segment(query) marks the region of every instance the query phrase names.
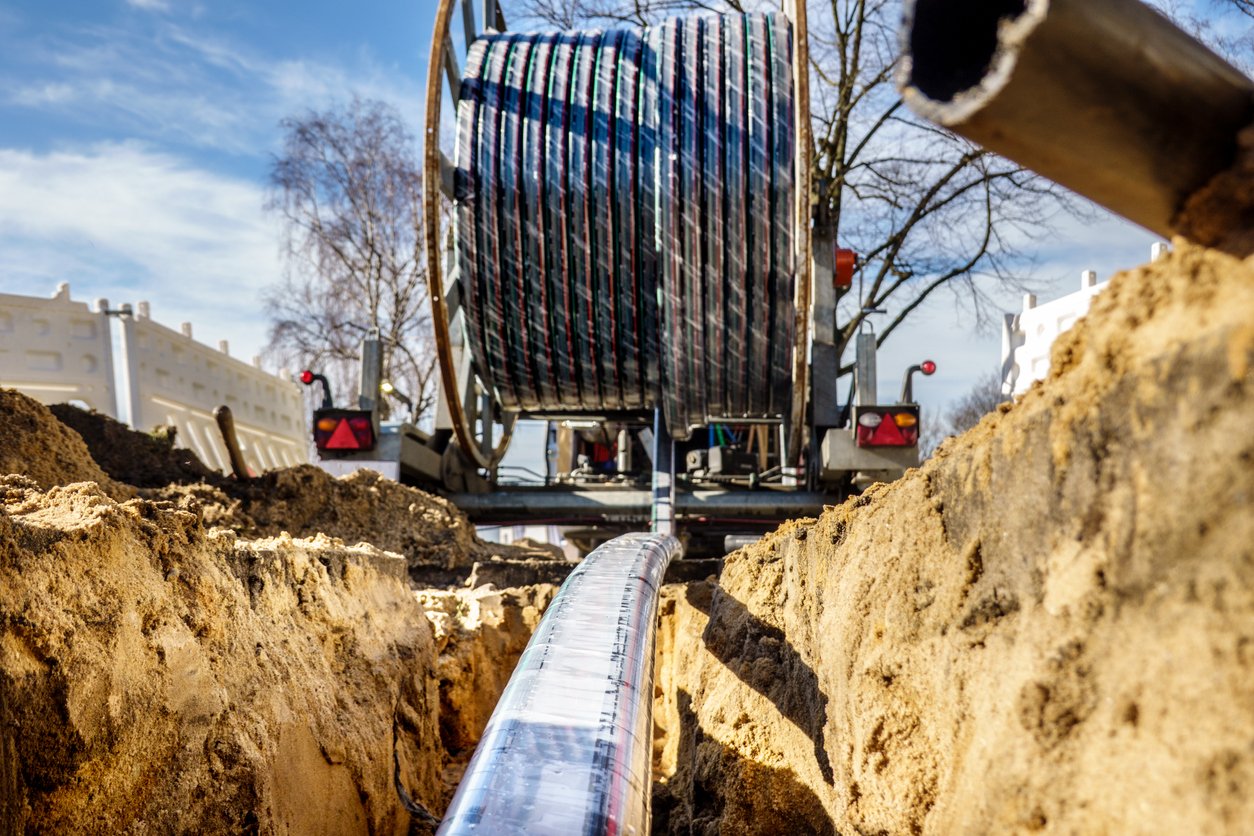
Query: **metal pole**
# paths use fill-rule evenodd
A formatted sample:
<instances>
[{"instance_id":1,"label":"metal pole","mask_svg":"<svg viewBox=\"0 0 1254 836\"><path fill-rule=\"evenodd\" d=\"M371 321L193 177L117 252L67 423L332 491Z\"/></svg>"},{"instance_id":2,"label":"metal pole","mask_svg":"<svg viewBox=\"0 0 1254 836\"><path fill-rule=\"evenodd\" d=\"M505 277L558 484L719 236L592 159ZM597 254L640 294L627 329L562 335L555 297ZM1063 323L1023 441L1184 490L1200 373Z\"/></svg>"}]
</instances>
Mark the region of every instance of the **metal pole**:
<instances>
[{"instance_id":1,"label":"metal pole","mask_svg":"<svg viewBox=\"0 0 1254 836\"><path fill-rule=\"evenodd\" d=\"M1254 82L1170 22L1165 16L1136 0L906 0L903 44L906 50L898 80L905 100L916 112L1056 182L1157 233L1167 235L1179 231L1179 212L1188 197L1235 161L1238 132L1254 119Z\"/></svg>"},{"instance_id":2,"label":"metal pole","mask_svg":"<svg viewBox=\"0 0 1254 836\"><path fill-rule=\"evenodd\" d=\"M137 346L134 331L133 307L128 303L120 306L118 319L120 330L120 349L123 372L122 384L123 398L127 409L126 420L134 430L143 431L148 428L141 427L139 423L142 413L142 400L139 377L139 361L136 350Z\"/></svg>"},{"instance_id":3,"label":"metal pole","mask_svg":"<svg viewBox=\"0 0 1254 836\"><path fill-rule=\"evenodd\" d=\"M670 535L675 534L675 489L674 444L669 432L661 409L655 410L652 493L651 528L654 533Z\"/></svg>"},{"instance_id":4,"label":"metal pole","mask_svg":"<svg viewBox=\"0 0 1254 836\"><path fill-rule=\"evenodd\" d=\"M379 388L382 381L382 365L383 361L379 333L376 329L372 329L368 337L363 340L361 348L361 371L358 404L359 409L366 410L375 410L379 397Z\"/></svg>"},{"instance_id":5,"label":"metal pole","mask_svg":"<svg viewBox=\"0 0 1254 836\"><path fill-rule=\"evenodd\" d=\"M876 360L877 350L876 335L872 332L864 330L859 332L856 336L855 389L856 404L860 406L878 404L877 366Z\"/></svg>"}]
</instances>

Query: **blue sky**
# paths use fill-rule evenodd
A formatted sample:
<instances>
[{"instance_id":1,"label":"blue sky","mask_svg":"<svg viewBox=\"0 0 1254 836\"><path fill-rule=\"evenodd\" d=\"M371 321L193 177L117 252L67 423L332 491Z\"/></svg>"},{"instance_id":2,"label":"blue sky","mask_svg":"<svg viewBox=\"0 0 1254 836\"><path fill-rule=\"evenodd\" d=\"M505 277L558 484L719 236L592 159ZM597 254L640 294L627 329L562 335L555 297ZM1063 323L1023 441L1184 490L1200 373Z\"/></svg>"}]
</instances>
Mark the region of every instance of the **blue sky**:
<instances>
[{"instance_id":1,"label":"blue sky","mask_svg":"<svg viewBox=\"0 0 1254 836\"><path fill-rule=\"evenodd\" d=\"M277 226L262 213L267 168L280 140L279 119L358 94L393 102L417 128L431 9L427 0L362 4L323 2L197 2L193 0L84 0L80 2L0 2L0 293L51 294L59 281L69 281L76 299L108 298L114 303L151 300L154 319L173 326L190 320L202 342L230 339L235 356L252 357L265 341L265 323L258 306L261 292L281 276Z\"/></svg>"},{"instance_id":2,"label":"blue sky","mask_svg":"<svg viewBox=\"0 0 1254 836\"><path fill-rule=\"evenodd\" d=\"M279 119L359 94L396 104L416 131L434 0L378 0L372 3L309 1L87 0L52 2L0 2L0 292L43 295L69 280L75 299L150 300L154 319L173 327L190 320L197 338L209 344L228 338L235 356L248 358L261 351L266 327L259 296L282 275L277 226L262 211L266 172L280 140ZM903 366L929 355L942 371L916 388L925 405L935 409L962 394L979 375L998 366L999 334L975 332L971 316L943 293L888 345L879 365L886 394L897 387ZM1151 236L1104 214L1092 221L1065 223L1055 241L1038 252L1037 284L1042 301L1077 288L1081 269L1095 269L1101 278L1147 260ZM1019 309L1017 293L1001 298L1006 311Z\"/></svg>"}]
</instances>

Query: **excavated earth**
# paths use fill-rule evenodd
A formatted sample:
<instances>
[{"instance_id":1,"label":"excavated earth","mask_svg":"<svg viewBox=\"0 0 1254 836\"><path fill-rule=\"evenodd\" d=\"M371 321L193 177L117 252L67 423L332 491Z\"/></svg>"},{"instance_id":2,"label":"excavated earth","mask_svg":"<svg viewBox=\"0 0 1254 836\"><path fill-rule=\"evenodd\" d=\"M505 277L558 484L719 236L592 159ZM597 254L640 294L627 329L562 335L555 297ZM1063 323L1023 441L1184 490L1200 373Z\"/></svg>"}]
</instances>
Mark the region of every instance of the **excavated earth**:
<instances>
[{"instance_id":1,"label":"excavated earth","mask_svg":"<svg viewBox=\"0 0 1254 836\"><path fill-rule=\"evenodd\" d=\"M1179 242L1169 258L1115 278L1084 321L1056 343L1050 378L939 451L925 466L810 520L798 520L727 558L720 577L664 588L656 664L654 829L662 833L1245 832L1254 815L1254 311L1254 264ZM446 804L514 663L556 589L550 584L479 586L478 579L561 578L551 555L484 544L457 510L442 500L367 473L336 480L312 466L276 471L244 485L210 472L174 443L0 390L0 748L0 832L427 833Z\"/></svg>"},{"instance_id":2,"label":"excavated earth","mask_svg":"<svg viewBox=\"0 0 1254 836\"><path fill-rule=\"evenodd\" d=\"M1178 242L1168 258L1114 278L1085 319L1054 345L1051 376L891 486L880 485L815 520L798 520L727 559L718 582L666 588L656 665L655 830L665 833L1247 833L1254 818L1254 293L1254 264Z\"/></svg>"},{"instance_id":3,"label":"excavated earth","mask_svg":"<svg viewBox=\"0 0 1254 836\"><path fill-rule=\"evenodd\" d=\"M68 406L45 407L15 392L0 389L0 437L0 517L0 833L426 833L445 806L505 682L556 587L541 583L504 590L462 585L463 579L497 570L524 579L555 561L547 547L514 549L480 541L463 515L443 500L364 472L338 480L311 466L273 472L244 485L210 471L164 432L151 436ZM449 586L417 589L435 576Z\"/></svg>"}]
</instances>

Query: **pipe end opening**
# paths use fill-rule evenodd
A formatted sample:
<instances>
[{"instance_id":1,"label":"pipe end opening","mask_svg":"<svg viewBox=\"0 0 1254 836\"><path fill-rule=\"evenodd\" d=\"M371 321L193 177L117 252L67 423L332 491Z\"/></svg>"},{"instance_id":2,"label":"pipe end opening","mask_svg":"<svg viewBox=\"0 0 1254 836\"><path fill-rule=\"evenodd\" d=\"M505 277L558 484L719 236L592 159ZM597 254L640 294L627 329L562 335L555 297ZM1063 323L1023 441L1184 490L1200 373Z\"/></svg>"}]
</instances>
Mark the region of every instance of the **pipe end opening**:
<instances>
[{"instance_id":1,"label":"pipe end opening","mask_svg":"<svg viewBox=\"0 0 1254 836\"><path fill-rule=\"evenodd\" d=\"M907 34L911 63L909 83L934 101L949 102L962 93L978 86L991 69L1000 50L999 31L1003 20L1015 21L1026 12L1029 0L915 0Z\"/></svg>"}]
</instances>

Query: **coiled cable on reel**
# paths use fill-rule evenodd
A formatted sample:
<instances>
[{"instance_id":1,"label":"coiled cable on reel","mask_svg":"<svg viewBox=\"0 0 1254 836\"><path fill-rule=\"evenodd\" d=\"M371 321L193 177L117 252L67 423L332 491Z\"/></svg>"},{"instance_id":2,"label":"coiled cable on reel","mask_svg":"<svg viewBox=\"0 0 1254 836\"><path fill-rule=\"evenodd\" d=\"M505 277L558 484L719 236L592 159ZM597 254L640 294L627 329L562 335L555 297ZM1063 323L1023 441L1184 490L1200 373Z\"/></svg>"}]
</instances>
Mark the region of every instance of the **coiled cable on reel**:
<instances>
[{"instance_id":1,"label":"coiled cable on reel","mask_svg":"<svg viewBox=\"0 0 1254 836\"><path fill-rule=\"evenodd\" d=\"M673 436L686 439L692 427L714 421L785 416L790 405L794 318L794 130L791 27L781 14L674 19L652 29L485 35L470 46L457 112L455 239L470 341L481 378L493 385L504 408L535 413L579 414L661 407Z\"/></svg>"}]
</instances>

